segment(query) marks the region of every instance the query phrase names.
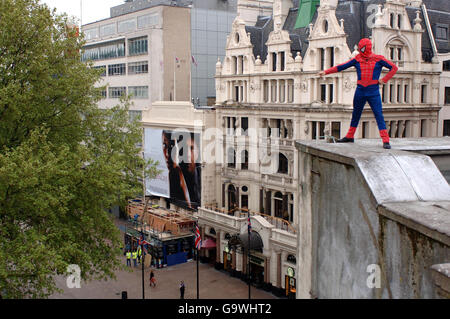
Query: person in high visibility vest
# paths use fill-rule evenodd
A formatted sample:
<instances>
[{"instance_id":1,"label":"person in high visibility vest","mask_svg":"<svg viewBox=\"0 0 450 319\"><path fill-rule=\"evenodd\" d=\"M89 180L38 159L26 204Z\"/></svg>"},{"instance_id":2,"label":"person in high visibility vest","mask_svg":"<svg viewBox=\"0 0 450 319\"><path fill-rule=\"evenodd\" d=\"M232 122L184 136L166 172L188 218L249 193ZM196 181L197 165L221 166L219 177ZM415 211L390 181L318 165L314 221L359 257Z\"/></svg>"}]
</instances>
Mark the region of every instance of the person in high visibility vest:
<instances>
[{"instance_id":1,"label":"person in high visibility vest","mask_svg":"<svg viewBox=\"0 0 450 319\"><path fill-rule=\"evenodd\" d=\"M132 255L130 251L127 251L126 255L127 261L127 266L130 266L131 268L131 255Z\"/></svg>"},{"instance_id":2,"label":"person in high visibility vest","mask_svg":"<svg viewBox=\"0 0 450 319\"><path fill-rule=\"evenodd\" d=\"M138 246L137 254L138 262L139 264L141 261L142 251L141 246Z\"/></svg>"},{"instance_id":3,"label":"person in high visibility vest","mask_svg":"<svg viewBox=\"0 0 450 319\"><path fill-rule=\"evenodd\" d=\"M132 257L134 264L135 267L137 267L137 251L133 251L132 253Z\"/></svg>"}]
</instances>

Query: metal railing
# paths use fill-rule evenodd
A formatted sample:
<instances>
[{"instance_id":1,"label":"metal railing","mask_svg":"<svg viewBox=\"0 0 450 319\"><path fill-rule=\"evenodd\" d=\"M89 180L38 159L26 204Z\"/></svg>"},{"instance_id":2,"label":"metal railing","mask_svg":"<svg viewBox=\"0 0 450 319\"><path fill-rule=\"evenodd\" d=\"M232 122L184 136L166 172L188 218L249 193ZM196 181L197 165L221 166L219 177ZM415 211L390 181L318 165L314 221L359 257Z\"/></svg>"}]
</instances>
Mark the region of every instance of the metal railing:
<instances>
[{"instance_id":1,"label":"metal railing","mask_svg":"<svg viewBox=\"0 0 450 319\"><path fill-rule=\"evenodd\" d=\"M281 218L253 211L250 210L250 216L261 216L272 225L276 228L286 231L292 234L296 234L297 233L296 229L292 226L290 222ZM231 210L227 210L220 208L215 205L208 204L203 207L206 209L212 210L212 211L228 215L243 218L247 218L249 210L245 208L235 208Z\"/></svg>"}]
</instances>

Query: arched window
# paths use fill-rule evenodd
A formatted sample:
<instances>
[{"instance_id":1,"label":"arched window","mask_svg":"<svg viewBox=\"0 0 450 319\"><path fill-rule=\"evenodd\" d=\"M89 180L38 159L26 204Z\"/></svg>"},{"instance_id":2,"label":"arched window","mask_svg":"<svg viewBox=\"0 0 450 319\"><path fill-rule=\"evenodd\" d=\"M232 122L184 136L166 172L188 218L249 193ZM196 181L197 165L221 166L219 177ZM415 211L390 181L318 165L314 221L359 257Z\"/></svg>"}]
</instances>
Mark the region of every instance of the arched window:
<instances>
[{"instance_id":1,"label":"arched window","mask_svg":"<svg viewBox=\"0 0 450 319\"><path fill-rule=\"evenodd\" d=\"M392 12L390 15L390 27L393 28L394 28L394 15Z\"/></svg>"},{"instance_id":2,"label":"arched window","mask_svg":"<svg viewBox=\"0 0 450 319\"><path fill-rule=\"evenodd\" d=\"M284 154L280 153L279 154L279 162L278 173L283 174L288 174L289 170L288 169L289 163L287 158Z\"/></svg>"},{"instance_id":3,"label":"arched window","mask_svg":"<svg viewBox=\"0 0 450 319\"><path fill-rule=\"evenodd\" d=\"M402 16L400 13L397 17L397 25L398 29L401 29L402 25Z\"/></svg>"},{"instance_id":4,"label":"arched window","mask_svg":"<svg viewBox=\"0 0 450 319\"><path fill-rule=\"evenodd\" d=\"M323 29L324 33L328 33L328 21L325 19L323 23Z\"/></svg>"},{"instance_id":5,"label":"arched window","mask_svg":"<svg viewBox=\"0 0 450 319\"><path fill-rule=\"evenodd\" d=\"M214 228L210 228L210 229L209 233L213 235L217 234L216 233L215 229Z\"/></svg>"},{"instance_id":6,"label":"arched window","mask_svg":"<svg viewBox=\"0 0 450 319\"><path fill-rule=\"evenodd\" d=\"M287 258L287 262L289 262L295 264L296 264L296 257L292 255L288 255Z\"/></svg>"}]
</instances>

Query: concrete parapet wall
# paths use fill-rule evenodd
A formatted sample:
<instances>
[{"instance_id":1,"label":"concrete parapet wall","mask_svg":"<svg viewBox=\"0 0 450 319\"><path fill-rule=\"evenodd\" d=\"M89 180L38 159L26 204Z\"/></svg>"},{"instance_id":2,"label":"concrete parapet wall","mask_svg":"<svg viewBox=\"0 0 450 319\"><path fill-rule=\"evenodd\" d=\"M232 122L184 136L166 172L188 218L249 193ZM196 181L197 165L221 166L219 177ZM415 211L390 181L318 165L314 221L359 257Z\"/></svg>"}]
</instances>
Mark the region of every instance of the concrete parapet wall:
<instances>
[{"instance_id":1,"label":"concrete parapet wall","mask_svg":"<svg viewBox=\"0 0 450 319\"><path fill-rule=\"evenodd\" d=\"M300 208L298 242L298 289L297 298L441 298L446 296L433 278L432 265L448 263L450 258L450 187L434 164L427 156L396 150L386 151L357 144L352 145L332 144L302 141L296 143L300 151L299 171L300 189L299 204Z\"/></svg>"}]
</instances>

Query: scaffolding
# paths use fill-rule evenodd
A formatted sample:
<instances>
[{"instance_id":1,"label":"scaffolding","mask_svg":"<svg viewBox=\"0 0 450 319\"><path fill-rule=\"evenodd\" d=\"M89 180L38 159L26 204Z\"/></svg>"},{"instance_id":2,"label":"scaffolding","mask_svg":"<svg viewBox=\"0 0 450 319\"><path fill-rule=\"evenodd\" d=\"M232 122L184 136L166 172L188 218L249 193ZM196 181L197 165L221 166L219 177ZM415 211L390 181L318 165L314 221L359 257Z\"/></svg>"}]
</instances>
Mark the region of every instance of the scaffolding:
<instances>
[{"instance_id":1,"label":"scaffolding","mask_svg":"<svg viewBox=\"0 0 450 319\"><path fill-rule=\"evenodd\" d=\"M154 205L148 204L146 213L144 213L145 205L145 201L141 198L129 200L126 209L128 216L140 224L144 223L144 232L148 227L150 232L160 234L165 233L175 237L176 236L192 235L195 225L195 220L191 214L180 212L176 212Z\"/></svg>"}]
</instances>

